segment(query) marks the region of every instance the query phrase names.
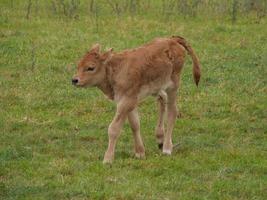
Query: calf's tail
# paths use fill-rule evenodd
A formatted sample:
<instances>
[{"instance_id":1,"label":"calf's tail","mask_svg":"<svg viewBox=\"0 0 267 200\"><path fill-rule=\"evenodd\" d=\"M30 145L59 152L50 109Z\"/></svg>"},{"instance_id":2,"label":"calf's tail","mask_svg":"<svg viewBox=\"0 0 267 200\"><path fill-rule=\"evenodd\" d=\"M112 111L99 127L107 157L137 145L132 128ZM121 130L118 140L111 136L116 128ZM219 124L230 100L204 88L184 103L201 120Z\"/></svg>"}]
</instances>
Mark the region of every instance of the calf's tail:
<instances>
[{"instance_id":1,"label":"calf's tail","mask_svg":"<svg viewBox=\"0 0 267 200\"><path fill-rule=\"evenodd\" d=\"M201 76L200 63L198 58L191 46L183 37L177 36L172 36L173 39L185 48L188 53L191 57L193 61L193 74L194 80L196 85L198 86L200 79Z\"/></svg>"}]
</instances>

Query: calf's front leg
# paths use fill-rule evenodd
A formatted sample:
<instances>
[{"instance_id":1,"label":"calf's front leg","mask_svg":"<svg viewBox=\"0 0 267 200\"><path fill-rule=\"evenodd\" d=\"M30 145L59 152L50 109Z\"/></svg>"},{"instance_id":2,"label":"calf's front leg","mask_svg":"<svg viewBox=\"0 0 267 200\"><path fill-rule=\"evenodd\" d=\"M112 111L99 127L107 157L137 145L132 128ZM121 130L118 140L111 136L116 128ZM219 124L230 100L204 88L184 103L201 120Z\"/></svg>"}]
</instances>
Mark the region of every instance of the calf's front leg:
<instances>
[{"instance_id":1,"label":"calf's front leg","mask_svg":"<svg viewBox=\"0 0 267 200\"><path fill-rule=\"evenodd\" d=\"M121 130L126 118L127 118L128 114L128 113L132 111L134 107L134 103L132 100L124 98L124 99L120 101L117 105L117 108L115 116L109 126L108 131L109 141L108 148L106 151L104 158L103 163L112 163L112 162L114 158L115 146Z\"/></svg>"}]
</instances>

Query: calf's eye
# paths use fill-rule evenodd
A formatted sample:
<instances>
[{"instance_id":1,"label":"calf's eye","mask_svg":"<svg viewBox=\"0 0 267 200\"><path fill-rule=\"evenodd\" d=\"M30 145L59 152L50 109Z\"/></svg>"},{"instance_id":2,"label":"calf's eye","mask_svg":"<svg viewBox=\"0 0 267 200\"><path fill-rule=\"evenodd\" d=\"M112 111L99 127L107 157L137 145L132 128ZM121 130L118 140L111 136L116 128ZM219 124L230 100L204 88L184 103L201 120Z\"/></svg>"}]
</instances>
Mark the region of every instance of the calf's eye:
<instances>
[{"instance_id":1,"label":"calf's eye","mask_svg":"<svg viewBox=\"0 0 267 200\"><path fill-rule=\"evenodd\" d=\"M85 70L90 71L94 71L95 67L89 67Z\"/></svg>"}]
</instances>

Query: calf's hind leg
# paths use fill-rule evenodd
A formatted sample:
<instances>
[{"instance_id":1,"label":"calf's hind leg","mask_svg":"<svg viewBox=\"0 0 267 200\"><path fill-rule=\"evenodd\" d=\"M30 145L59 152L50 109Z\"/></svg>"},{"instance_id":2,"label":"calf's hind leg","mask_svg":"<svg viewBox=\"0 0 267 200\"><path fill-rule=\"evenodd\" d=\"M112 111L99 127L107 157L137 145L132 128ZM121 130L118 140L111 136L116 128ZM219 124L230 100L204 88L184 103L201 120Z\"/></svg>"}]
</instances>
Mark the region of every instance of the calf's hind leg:
<instances>
[{"instance_id":1,"label":"calf's hind leg","mask_svg":"<svg viewBox=\"0 0 267 200\"><path fill-rule=\"evenodd\" d=\"M128 120L132 130L134 138L135 146L135 156L138 158L144 158L145 156L145 149L142 140L140 132L140 122L138 112L136 107L135 109L128 114Z\"/></svg>"},{"instance_id":2,"label":"calf's hind leg","mask_svg":"<svg viewBox=\"0 0 267 200\"><path fill-rule=\"evenodd\" d=\"M166 133L164 137L163 149L163 153L166 154L170 155L172 152L173 145L172 144L172 134L175 122L177 115L176 99L177 93L177 88L174 88L167 91L168 98L167 101L167 129Z\"/></svg>"},{"instance_id":3,"label":"calf's hind leg","mask_svg":"<svg viewBox=\"0 0 267 200\"><path fill-rule=\"evenodd\" d=\"M159 95L157 100L158 102L159 112L159 116L156 127L155 132L155 134L159 149L162 149L163 145L164 137L164 117L166 110L166 105L167 97L166 93L164 94Z\"/></svg>"}]
</instances>

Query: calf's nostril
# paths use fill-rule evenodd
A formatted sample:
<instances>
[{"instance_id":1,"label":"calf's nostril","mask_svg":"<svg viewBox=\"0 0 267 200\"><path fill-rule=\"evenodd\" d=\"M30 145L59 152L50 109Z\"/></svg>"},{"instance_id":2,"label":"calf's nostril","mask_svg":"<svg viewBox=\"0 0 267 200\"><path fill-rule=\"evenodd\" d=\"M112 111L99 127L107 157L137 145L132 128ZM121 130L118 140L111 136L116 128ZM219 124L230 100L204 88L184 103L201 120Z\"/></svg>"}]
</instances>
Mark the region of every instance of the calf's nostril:
<instances>
[{"instance_id":1,"label":"calf's nostril","mask_svg":"<svg viewBox=\"0 0 267 200\"><path fill-rule=\"evenodd\" d=\"M78 83L78 79L72 79L72 84L74 84L74 85Z\"/></svg>"}]
</instances>

